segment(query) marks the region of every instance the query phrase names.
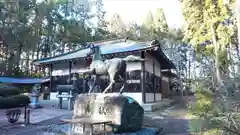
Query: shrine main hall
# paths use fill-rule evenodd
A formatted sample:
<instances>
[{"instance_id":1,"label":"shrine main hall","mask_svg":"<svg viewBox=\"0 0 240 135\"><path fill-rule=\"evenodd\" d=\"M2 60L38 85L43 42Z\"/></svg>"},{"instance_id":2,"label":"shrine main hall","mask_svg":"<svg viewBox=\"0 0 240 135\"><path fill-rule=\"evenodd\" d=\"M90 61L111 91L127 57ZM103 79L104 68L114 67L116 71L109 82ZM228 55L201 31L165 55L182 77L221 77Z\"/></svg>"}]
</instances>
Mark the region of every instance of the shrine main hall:
<instances>
[{"instance_id":1,"label":"shrine main hall","mask_svg":"<svg viewBox=\"0 0 240 135\"><path fill-rule=\"evenodd\" d=\"M126 76L127 80L127 84L123 93L123 94L131 97L138 101L141 104L159 102L164 98L168 98L171 93L170 86L171 70L175 68L174 64L168 59L161 49L159 42L139 42L130 40L122 39L110 41L102 42L96 42L92 44L100 46L101 51L103 59L110 59L116 57L122 58L126 57L130 55L138 56L146 60L142 62L127 62L127 71ZM82 75L82 74L88 67L91 62L91 58L86 55L91 50L88 48L83 48L56 56L35 60L33 64L50 68L50 87L51 94L50 98L56 98L56 92L59 91L58 86L68 86L63 88L67 89L71 86L76 94L84 93L88 92L88 87L86 81ZM98 83L101 90L105 89L109 82L108 76L102 77ZM114 93L119 92L120 84L115 84L113 88L109 92Z\"/></svg>"}]
</instances>

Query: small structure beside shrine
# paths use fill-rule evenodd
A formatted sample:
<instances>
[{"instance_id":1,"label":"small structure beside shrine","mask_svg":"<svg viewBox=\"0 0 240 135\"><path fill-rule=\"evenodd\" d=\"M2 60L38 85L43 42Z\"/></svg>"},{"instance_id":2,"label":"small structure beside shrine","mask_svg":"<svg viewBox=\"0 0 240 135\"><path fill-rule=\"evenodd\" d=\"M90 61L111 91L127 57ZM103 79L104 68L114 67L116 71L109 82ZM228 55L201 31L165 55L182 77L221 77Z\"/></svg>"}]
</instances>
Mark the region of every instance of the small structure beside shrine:
<instances>
[{"instance_id":1,"label":"small structure beside shrine","mask_svg":"<svg viewBox=\"0 0 240 135\"><path fill-rule=\"evenodd\" d=\"M152 103L161 101L163 96L163 87L169 92L169 87L164 87L162 83L162 79L164 78L162 74L162 70L167 69L174 69L175 67L173 63L168 59L161 49L159 42L140 42L123 39L109 41L103 42L93 43L96 47L96 45L100 46L101 51L103 59L108 59L116 57L123 58L130 55L138 56L146 60L145 61L133 62L127 62L127 85L123 93L123 94L133 98L140 104L148 103ZM82 73L87 70L89 65L91 62L91 58L87 56L90 50L89 48L85 48L66 53L61 55L56 56L33 61L35 62L33 63L40 66L46 66L50 68L50 88L52 92L56 92L60 90L56 89L59 85L72 85L73 89L71 93L72 95L75 93L84 93L88 92L89 86L87 85L90 78L86 78ZM101 89L95 92L103 92L100 90L104 90L108 84L109 76L101 76L97 84ZM123 84L115 84L110 92L113 93L117 93L122 85Z\"/></svg>"}]
</instances>

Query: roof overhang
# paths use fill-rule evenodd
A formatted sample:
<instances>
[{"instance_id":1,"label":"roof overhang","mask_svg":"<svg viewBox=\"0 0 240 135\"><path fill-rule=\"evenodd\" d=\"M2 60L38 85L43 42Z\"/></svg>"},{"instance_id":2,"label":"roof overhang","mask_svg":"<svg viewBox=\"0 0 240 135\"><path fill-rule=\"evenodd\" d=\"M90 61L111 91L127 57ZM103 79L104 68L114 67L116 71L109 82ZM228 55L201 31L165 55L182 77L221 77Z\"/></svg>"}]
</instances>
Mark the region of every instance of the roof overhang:
<instances>
[{"instance_id":1,"label":"roof overhang","mask_svg":"<svg viewBox=\"0 0 240 135\"><path fill-rule=\"evenodd\" d=\"M177 75L176 74L171 72L172 71L166 70L162 70L161 73L165 76L175 78L173 77L177 77Z\"/></svg>"},{"instance_id":2,"label":"roof overhang","mask_svg":"<svg viewBox=\"0 0 240 135\"><path fill-rule=\"evenodd\" d=\"M161 66L162 69L168 69L175 68L174 64L171 62L163 52L160 47L159 42L155 42L157 41L155 40L151 42L144 42L128 41L124 40L123 42L122 40L119 42L114 41L116 42L111 41L111 43L107 42L103 44L97 44L101 47L102 51L103 57L107 57L110 55L115 55L113 56L130 54L137 52L148 51L160 62L158 63L162 63ZM87 49L80 49L63 54L52 57L44 58L39 60L35 60L34 59L33 64L38 65L47 65L57 63L61 61L73 61L79 59L87 58L87 53L89 52L89 48L85 48Z\"/></svg>"},{"instance_id":3,"label":"roof overhang","mask_svg":"<svg viewBox=\"0 0 240 135\"><path fill-rule=\"evenodd\" d=\"M50 78L23 78L7 77L0 77L0 83L11 84L40 84L45 83L50 81Z\"/></svg>"}]
</instances>

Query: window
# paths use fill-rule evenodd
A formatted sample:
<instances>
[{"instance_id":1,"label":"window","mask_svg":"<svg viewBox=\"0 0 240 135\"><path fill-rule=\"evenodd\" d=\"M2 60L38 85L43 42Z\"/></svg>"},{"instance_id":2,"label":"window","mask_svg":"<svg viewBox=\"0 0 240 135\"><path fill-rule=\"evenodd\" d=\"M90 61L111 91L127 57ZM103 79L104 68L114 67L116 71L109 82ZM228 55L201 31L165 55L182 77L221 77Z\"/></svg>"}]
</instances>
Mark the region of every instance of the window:
<instances>
[{"instance_id":1,"label":"window","mask_svg":"<svg viewBox=\"0 0 240 135\"><path fill-rule=\"evenodd\" d=\"M127 72L127 74L126 78L129 80L140 80L141 76L141 71L137 70L135 71L133 71Z\"/></svg>"}]
</instances>

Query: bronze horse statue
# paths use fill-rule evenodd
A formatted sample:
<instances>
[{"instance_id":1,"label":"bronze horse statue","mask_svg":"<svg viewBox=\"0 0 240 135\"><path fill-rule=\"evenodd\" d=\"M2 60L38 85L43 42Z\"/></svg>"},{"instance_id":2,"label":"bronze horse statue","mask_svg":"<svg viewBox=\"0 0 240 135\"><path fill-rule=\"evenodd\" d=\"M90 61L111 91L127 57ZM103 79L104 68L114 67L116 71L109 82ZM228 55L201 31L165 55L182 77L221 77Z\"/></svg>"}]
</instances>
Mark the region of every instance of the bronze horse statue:
<instances>
[{"instance_id":1,"label":"bronze horse statue","mask_svg":"<svg viewBox=\"0 0 240 135\"><path fill-rule=\"evenodd\" d=\"M123 85L120 90L120 94L124 93L123 92L123 90L126 84L126 70L127 66L126 62L131 61L145 61L141 57L130 55L125 58L114 58L107 60L103 60L101 53L101 51L100 46L96 46L92 44L90 44L89 47L90 50L87 55L90 56L92 55L92 61L89 67L89 69L83 74L88 74L95 75L96 77L94 81L93 86L95 85L97 76L105 75L109 75L110 80L110 84L107 86L103 92L104 93L106 93L116 82L121 80L123 83ZM92 87L89 91L90 94L91 92L94 87Z\"/></svg>"}]
</instances>

